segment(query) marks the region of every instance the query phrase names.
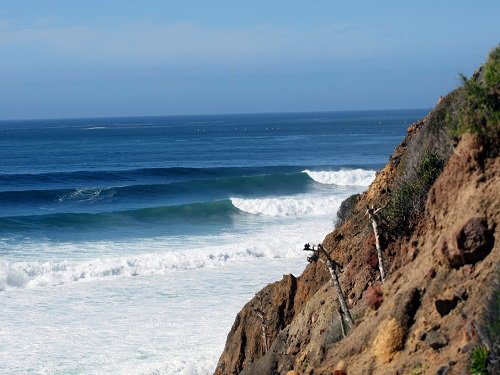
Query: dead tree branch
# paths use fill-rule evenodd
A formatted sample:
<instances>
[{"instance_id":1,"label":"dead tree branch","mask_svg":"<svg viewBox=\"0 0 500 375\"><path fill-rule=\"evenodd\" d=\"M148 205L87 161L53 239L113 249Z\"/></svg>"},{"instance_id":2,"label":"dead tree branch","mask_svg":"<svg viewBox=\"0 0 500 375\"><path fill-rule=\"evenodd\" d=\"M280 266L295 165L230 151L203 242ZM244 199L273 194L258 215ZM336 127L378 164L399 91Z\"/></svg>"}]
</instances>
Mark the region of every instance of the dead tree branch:
<instances>
[{"instance_id":1,"label":"dead tree branch","mask_svg":"<svg viewBox=\"0 0 500 375\"><path fill-rule=\"evenodd\" d=\"M338 298L343 318L347 323L348 327L352 327L354 324L352 317L347 306L346 299L341 287L339 280L338 273L340 266L338 263L333 260L325 250L321 244L311 247L308 243L304 247L304 251L311 251L314 253L306 259L310 262L320 261L324 263L327 267L329 271L331 276L331 280L337 293Z\"/></svg>"},{"instance_id":2,"label":"dead tree branch","mask_svg":"<svg viewBox=\"0 0 500 375\"><path fill-rule=\"evenodd\" d=\"M385 272L382 255L382 251L380 241L380 235L378 229L378 225L379 221L377 213L384 207L375 210L373 206L371 207L367 205L367 211L366 213L369 217L371 221L374 235L375 235L376 246L378 261L379 270L381 278L382 284L385 280Z\"/></svg>"}]
</instances>

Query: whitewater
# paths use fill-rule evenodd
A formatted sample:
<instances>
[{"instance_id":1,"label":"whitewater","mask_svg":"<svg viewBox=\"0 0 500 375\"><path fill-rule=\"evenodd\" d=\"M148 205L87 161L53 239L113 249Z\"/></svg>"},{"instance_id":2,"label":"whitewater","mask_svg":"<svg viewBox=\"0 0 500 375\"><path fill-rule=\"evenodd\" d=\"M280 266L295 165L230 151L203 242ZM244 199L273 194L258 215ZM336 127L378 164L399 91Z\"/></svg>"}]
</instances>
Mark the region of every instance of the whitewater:
<instances>
[{"instance_id":1,"label":"whitewater","mask_svg":"<svg viewBox=\"0 0 500 375\"><path fill-rule=\"evenodd\" d=\"M302 248L304 243L318 243L333 229L340 204L347 196L365 191L410 122L421 116L419 111L371 112L102 119L60 120L0 123L0 316L0 374L212 374L237 311L263 286L289 273L300 274L307 263Z\"/></svg>"}]
</instances>

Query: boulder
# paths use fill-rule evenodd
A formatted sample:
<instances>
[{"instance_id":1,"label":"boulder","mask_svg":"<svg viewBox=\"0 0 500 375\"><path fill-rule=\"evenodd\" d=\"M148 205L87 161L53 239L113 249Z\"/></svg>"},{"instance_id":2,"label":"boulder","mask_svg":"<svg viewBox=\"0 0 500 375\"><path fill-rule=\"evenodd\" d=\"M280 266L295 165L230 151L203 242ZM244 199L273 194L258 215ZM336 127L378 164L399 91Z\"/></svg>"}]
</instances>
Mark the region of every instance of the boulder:
<instances>
[{"instance_id":1,"label":"boulder","mask_svg":"<svg viewBox=\"0 0 500 375\"><path fill-rule=\"evenodd\" d=\"M475 217L468 220L460 229L456 231L451 240L444 240L441 245L441 250L448 264L454 268L458 268L466 264L473 264L485 258L493 248L494 242L493 232L488 229L487 220L483 217Z\"/></svg>"},{"instance_id":2,"label":"boulder","mask_svg":"<svg viewBox=\"0 0 500 375\"><path fill-rule=\"evenodd\" d=\"M444 347L448 344L448 340L444 334L443 334L438 330L432 330L426 334L425 341L432 349L437 350L438 350Z\"/></svg>"}]
</instances>

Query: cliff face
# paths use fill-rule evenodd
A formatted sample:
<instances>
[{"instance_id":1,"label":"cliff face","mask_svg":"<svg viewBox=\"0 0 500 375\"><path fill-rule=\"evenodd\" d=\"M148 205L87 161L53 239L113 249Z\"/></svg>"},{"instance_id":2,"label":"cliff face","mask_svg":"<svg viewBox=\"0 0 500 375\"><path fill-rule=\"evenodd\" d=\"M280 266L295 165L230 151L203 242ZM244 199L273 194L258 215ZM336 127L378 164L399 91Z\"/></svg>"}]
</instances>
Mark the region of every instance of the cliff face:
<instances>
[{"instance_id":1,"label":"cliff face","mask_svg":"<svg viewBox=\"0 0 500 375\"><path fill-rule=\"evenodd\" d=\"M496 335L490 332L492 324L499 328L498 316L487 316L498 307L491 298L498 298L498 286L500 253L500 161L498 155L498 124L487 118L488 133L465 131L460 134L449 131L456 118L462 129L468 90L460 89L450 94L426 117L408 129L408 134L366 192L350 201L356 203L352 209L345 210L342 225L326 236L322 244L333 259L344 267L340 278L355 324L343 339L335 291L330 282L330 277L323 263L310 263L299 278L287 274L282 280L263 288L237 315L214 374L302 374L468 374L474 349L481 343L486 346L494 359ZM380 223L387 277L383 285L379 282L378 262L375 249L375 239L368 219L365 215L367 205L381 207ZM493 89L485 84L495 109L498 105L499 81L493 82ZM474 79L482 84L481 71Z\"/></svg>"}]
</instances>

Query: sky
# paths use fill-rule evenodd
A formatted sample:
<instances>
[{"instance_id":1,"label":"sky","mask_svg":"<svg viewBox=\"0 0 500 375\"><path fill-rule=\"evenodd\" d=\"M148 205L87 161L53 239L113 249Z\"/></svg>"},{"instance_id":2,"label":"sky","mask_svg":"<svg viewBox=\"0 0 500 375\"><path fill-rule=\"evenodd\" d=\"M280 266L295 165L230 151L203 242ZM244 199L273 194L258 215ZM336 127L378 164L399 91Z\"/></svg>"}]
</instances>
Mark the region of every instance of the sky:
<instances>
[{"instance_id":1,"label":"sky","mask_svg":"<svg viewBox=\"0 0 500 375\"><path fill-rule=\"evenodd\" d=\"M0 0L0 119L61 118L201 114L431 108L440 97L459 85L459 73L470 75L485 59L489 51L500 42L500 0L371 1L351 0L251 0L198 0Z\"/></svg>"}]
</instances>

